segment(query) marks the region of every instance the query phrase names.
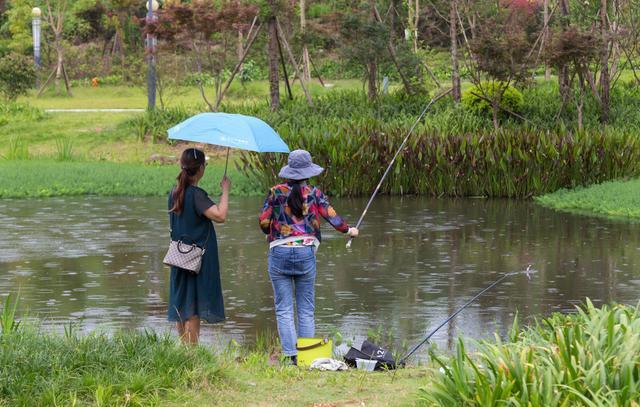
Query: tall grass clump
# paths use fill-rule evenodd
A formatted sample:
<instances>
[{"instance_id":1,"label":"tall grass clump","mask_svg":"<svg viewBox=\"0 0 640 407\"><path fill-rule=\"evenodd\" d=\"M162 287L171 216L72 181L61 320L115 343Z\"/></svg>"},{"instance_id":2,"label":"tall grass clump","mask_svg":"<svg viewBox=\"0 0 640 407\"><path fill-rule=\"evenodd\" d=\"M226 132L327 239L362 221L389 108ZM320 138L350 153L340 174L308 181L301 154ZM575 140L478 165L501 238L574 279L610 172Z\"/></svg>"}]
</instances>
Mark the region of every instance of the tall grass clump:
<instances>
[{"instance_id":1,"label":"tall grass clump","mask_svg":"<svg viewBox=\"0 0 640 407\"><path fill-rule=\"evenodd\" d=\"M69 332L64 336L38 333L34 328L27 327L0 337L0 401L12 406L96 405L107 406L142 406L157 405L161 399L179 398L179 391L196 388L211 388L223 376L217 358L211 351L201 347L184 347L169 336L131 332L124 332L109 336L102 334L92 334L81 336Z\"/></svg>"},{"instance_id":2,"label":"tall grass clump","mask_svg":"<svg viewBox=\"0 0 640 407\"><path fill-rule=\"evenodd\" d=\"M30 156L29 152L28 145L20 136L13 136L9 138L8 149L3 157L4 159L13 161L14 160L29 160Z\"/></svg>"},{"instance_id":3,"label":"tall grass clump","mask_svg":"<svg viewBox=\"0 0 640 407\"><path fill-rule=\"evenodd\" d=\"M556 314L532 327L520 331L515 323L506 343L497 338L495 343L486 341L478 343L476 352L468 353L462 340L458 343L455 354L448 358L432 355L433 360L441 367L426 386L420 389L419 398L427 406L501 406L505 405L538 407L569 406L636 406L640 395L640 305L632 307L622 305L604 306L598 310L588 299L586 305L573 315Z\"/></svg>"},{"instance_id":4,"label":"tall grass clump","mask_svg":"<svg viewBox=\"0 0 640 407\"><path fill-rule=\"evenodd\" d=\"M68 137L66 138L58 138L56 141L56 152L55 157L57 161L71 161L74 159L73 148L73 140Z\"/></svg>"}]
</instances>

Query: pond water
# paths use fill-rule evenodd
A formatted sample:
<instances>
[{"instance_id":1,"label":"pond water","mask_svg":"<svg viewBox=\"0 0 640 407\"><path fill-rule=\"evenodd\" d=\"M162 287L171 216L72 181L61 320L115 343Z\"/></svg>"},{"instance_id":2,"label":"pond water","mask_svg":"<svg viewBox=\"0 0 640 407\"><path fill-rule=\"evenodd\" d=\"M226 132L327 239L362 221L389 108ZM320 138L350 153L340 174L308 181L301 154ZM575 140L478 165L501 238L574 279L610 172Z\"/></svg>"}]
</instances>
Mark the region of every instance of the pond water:
<instances>
[{"instance_id":1,"label":"pond water","mask_svg":"<svg viewBox=\"0 0 640 407\"><path fill-rule=\"evenodd\" d=\"M324 224L324 240L318 255L316 314L318 335L338 330L347 338L363 339L369 329L379 328L411 344L502 273L525 269L530 263L537 272L529 282L525 276L512 277L485 295L437 334L434 340L442 346L450 346L458 335L480 338L507 331L517 311L521 320L530 321L533 316L571 310L588 296L597 304L613 301L636 304L640 287L640 225L555 212L528 202L472 199L458 200L380 197L374 204L353 247L347 251L344 237ZM121 328L152 328L162 331L174 329L165 319L168 290L168 269L161 262L169 240L165 198L121 198L79 197L30 200L0 200L0 301L11 292L20 292L20 314L40 318L44 329L60 331L71 321L82 331L100 330L109 332ZM227 224L217 226L227 318L226 323L203 326L203 341L224 345L232 338L240 342L253 341L257 332L276 329L271 287L266 270L266 242L257 225L257 212L263 202L257 198L234 198ZM355 221L366 200L338 200L333 205L350 221Z\"/></svg>"}]
</instances>

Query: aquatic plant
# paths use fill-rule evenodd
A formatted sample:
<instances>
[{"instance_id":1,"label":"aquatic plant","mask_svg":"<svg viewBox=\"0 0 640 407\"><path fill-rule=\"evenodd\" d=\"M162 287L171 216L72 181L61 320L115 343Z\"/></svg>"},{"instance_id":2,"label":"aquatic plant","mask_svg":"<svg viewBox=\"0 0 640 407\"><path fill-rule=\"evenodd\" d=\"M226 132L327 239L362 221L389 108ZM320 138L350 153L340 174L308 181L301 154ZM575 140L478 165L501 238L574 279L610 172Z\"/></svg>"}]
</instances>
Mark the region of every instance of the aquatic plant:
<instances>
[{"instance_id":1,"label":"aquatic plant","mask_svg":"<svg viewBox=\"0 0 640 407\"><path fill-rule=\"evenodd\" d=\"M62 162L41 160L17 161L2 161L0 163L0 198L17 198L88 195L115 196L157 196L166 195L174 184L178 169L173 166L157 166L126 163L71 161ZM261 194L255 183L241 174L230 165L229 174L233 181L231 193L235 195L246 196ZM219 181L224 171L224 163L216 163L208 166L202 185L211 195L220 194Z\"/></svg>"},{"instance_id":2,"label":"aquatic plant","mask_svg":"<svg viewBox=\"0 0 640 407\"><path fill-rule=\"evenodd\" d=\"M607 182L583 188L578 188L571 190L563 189L540 197L536 197L536 201L545 206L561 210L628 219L640 220L640 206L637 201L640 196L640 179Z\"/></svg>"},{"instance_id":3,"label":"aquatic plant","mask_svg":"<svg viewBox=\"0 0 640 407\"><path fill-rule=\"evenodd\" d=\"M430 356L441 367L424 387L420 389L419 398L426 405L448 406L455 405L477 406L516 405L536 407L577 405L594 406L635 406L640 394L640 305L632 307L622 305L604 306L598 310L589 300L572 315L556 314L541 320L533 326L522 330L515 323L506 343L496 337L495 342L481 341L476 344L477 352L467 352L464 340L459 340L455 353L450 357L437 356L433 351Z\"/></svg>"},{"instance_id":4,"label":"aquatic plant","mask_svg":"<svg viewBox=\"0 0 640 407\"><path fill-rule=\"evenodd\" d=\"M20 323L16 318L16 314L18 303L19 293L14 301L10 292L5 299L3 308L0 314L0 334L7 335L19 329Z\"/></svg>"},{"instance_id":5,"label":"aquatic plant","mask_svg":"<svg viewBox=\"0 0 640 407\"><path fill-rule=\"evenodd\" d=\"M435 196L476 196L526 198L564 188L570 188L640 174L640 140L633 134L621 132L601 133L544 132L527 129L516 132L507 129L458 134L444 134L424 126L418 129L398 158L396 165L381 189L381 193L398 194L417 194ZM316 180L330 194L351 196L366 195L371 192L405 136L406 128L395 124L359 123L340 127L332 133L327 133L321 128L312 128L302 132L283 125L278 129L290 146L310 150L316 162L328 170ZM264 189L276 180L278 170L286 162L286 154L243 154L241 170L260 181Z\"/></svg>"}]
</instances>

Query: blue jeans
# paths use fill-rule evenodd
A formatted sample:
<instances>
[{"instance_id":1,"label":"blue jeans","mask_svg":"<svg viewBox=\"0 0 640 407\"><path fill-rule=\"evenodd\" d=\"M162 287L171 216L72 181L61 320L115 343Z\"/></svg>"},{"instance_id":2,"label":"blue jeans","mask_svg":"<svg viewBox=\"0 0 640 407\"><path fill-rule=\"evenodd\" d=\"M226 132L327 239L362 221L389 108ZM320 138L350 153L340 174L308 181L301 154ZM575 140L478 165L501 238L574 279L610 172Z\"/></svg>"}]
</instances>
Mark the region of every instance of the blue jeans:
<instances>
[{"instance_id":1,"label":"blue jeans","mask_svg":"<svg viewBox=\"0 0 640 407\"><path fill-rule=\"evenodd\" d=\"M316 259L313 247L301 247L279 246L270 250L268 260L269 273L273 288L278 331L281 340L283 355L288 356L297 355L296 343L298 337L313 337L315 328L314 320L315 298ZM294 307L293 303L294 289L297 312L297 320L298 334L294 323Z\"/></svg>"}]
</instances>

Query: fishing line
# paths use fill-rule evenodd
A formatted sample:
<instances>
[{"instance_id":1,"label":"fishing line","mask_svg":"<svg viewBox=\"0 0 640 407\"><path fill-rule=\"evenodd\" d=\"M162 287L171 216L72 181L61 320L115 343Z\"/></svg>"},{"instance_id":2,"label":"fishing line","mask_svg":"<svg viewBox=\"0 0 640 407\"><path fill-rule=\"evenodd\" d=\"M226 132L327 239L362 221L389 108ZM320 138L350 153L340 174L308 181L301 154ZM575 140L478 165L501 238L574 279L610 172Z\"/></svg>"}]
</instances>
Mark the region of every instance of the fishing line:
<instances>
[{"instance_id":1,"label":"fishing line","mask_svg":"<svg viewBox=\"0 0 640 407\"><path fill-rule=\"evenodd\" d=\"M526 275L529 280L531 279L531 275L537 273L537 271L531 269L531 264L525 269L527 270L507 273L502 276L487 287L485 288L468 301L433 330L419 343L410 350L408 354L399 360L398 365L403 365L408 358L412 355L422 346L430 340L433 335L478 298L483 294L509 277L522 274Z\"/></svg>"},{"instance_id":2,"label":"fishing line","mask_svg":"<svg viewBox=\"0 0 640 407\"><path fill-rule=\"evenodd\" d=\"M450 93L452 88L437 95L427 104L418 118L413 124L405 138L393 157L369 200L356 225L355 228L359 228L369 208L376 196L380 188L400 153L403 149L409 139L415 128L425 115L432 105L442 98ZM350 248L352 243L353 238L350 237L345 247Z\"/></svg>"}]
</instances>

